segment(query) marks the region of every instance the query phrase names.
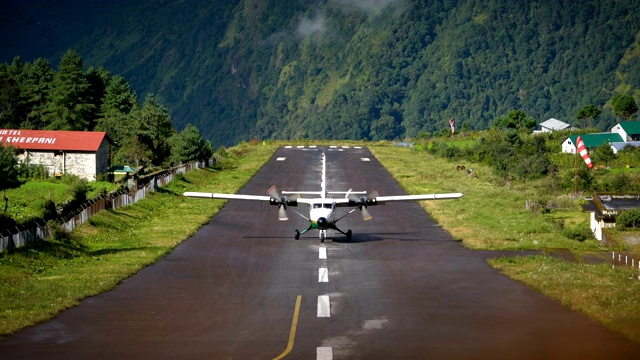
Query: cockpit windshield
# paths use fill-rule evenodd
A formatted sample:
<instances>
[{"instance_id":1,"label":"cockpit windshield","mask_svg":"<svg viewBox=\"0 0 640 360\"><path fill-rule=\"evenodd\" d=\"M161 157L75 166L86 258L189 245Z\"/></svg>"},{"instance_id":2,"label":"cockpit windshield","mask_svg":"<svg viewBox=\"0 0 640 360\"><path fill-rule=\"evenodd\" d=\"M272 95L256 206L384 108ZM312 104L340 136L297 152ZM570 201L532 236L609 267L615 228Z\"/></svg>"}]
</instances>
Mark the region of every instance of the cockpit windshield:
<instances>
[{"instance_id":1,"label":"cockpit windshield","mask_svg":"<svg viewBox=\"0 0 640 360\"><path fill-rule=\"evenodd\" d=\"M331 209L333 208L333 204L331 203L314 203L312 206L313 209L321 209L319 208Z\"/></svg>"}]
</instances>

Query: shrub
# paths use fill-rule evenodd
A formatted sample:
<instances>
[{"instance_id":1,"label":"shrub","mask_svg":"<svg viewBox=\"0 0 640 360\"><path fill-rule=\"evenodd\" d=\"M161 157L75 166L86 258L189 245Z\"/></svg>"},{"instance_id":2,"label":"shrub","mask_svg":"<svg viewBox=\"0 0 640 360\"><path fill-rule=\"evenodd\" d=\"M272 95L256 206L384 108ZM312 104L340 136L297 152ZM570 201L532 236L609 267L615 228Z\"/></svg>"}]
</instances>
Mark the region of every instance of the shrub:
<instances>
[{"instance_id":1,"label":"shrub","mask_svg":"<svg viewBox=\"0 0 640 360\"><path fill-rule=\"evenodd\" d=\"M594 236L590 229L585 226L580 226L576 228L565 228L562 232L563 236L564 236L571 240L576 240L582 242Z\"/></svg>"},{"instance_id":2,"label":"shrub","mask_svg":"<svg viewBox=\"0 0 640 360\"><path fill-rule=\"evenodd\" d=\"M629 209L631 210L626 210L622 212L617 216L616 221L616 227L620 226L624 228L640 228L640 209Z\"/></svg>"}]
</instances>

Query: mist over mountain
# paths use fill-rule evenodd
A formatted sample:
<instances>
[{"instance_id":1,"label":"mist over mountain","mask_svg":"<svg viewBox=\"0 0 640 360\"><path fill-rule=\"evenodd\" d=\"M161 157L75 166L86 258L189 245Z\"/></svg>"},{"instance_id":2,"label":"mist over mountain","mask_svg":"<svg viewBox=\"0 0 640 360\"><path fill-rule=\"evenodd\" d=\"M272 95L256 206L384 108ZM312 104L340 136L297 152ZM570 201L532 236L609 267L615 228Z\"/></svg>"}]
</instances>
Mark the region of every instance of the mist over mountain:
<instances>
[{"instance_id":1,"label":"mist over mountain","mask_svg":"<svg viewBox=\"0 0 640 360\"><path fill-rule=\"evenodd\" d=\"M9 63L17 55L25 62L47 57L55 66L66 49L76 49L87 67L105 66L112 74L123 75L141 97L152 92L169 111L173 122L180 130L191 122L216 146L252 139L395 139L446 130L450 118L470 129L485 129L496 118L513 109L522 110L540 122L553 117L573 124L577 111L591 103L604 110L596 125L603 129L616 122L608 104L617 92L640 97L640 0L570 1L547 0L525 2L382 0L277 1L273 0L197 1L143 1L5 0L0 18L0 61Z\"/></svg>"}]
</instances>

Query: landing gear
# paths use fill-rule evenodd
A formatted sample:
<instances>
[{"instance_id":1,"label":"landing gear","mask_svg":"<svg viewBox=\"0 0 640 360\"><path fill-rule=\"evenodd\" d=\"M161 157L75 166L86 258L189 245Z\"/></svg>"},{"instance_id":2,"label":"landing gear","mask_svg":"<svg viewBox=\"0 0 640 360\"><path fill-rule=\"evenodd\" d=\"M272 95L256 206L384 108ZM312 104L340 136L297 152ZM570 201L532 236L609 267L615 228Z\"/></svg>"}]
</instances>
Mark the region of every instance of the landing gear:
<instances>
[{"instance_id":1,"label":"landing gear","mask_svg":"<svg viewBox=\"0 0 640 360\"><path fill-rule=\"evenodd\" d=\"M352 231L349 229L346 234L347 242L351 242L352 238Z\"/></svg>"},{"instance_id":2,"label":"landing gear","mask_svg":"<svg viewBox=\"0 0 640 360\"><path fill-rule=\"evenodd\" d=\"M326 238L326 230L320 230L319 235L320 240L323 244Z\"/></svg>"},{"instance_id":3,"label":"landing gear","mask_svg":"<svg viewBox=\"0 0 640 360\"><path fill-rule=\"evenodd\" d=\"M299 240L300 237L300 233L298 229L295 229L295 231L294 236L295 240Z\"/></svg>"}]
</instances>

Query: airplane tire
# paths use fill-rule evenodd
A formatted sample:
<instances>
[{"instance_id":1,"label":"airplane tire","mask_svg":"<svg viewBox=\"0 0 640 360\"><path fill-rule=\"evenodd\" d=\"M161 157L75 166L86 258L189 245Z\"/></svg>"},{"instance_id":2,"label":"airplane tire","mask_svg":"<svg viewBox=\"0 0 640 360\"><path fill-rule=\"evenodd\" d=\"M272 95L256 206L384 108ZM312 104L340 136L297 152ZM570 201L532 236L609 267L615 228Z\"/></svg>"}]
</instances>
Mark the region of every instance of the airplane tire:
<instances>
[{"instance_id":1,"label":"airplane tire","mask_svg":"<svg viewBox=\"0 0 640 360\"><path fill-rule=\"evenodd\" d=\"M347 238L347 242L351 242L352 238L352 231L349 229L347 232L346 236Z\"/></svg>"},{"instance_id":2,"label":"airplane tire","mask_svg":"<svg viewBox=\"0 0 640 360\"><path fill-rule=\"evenodd\" d=\"M300 236L300 233L298 229L296 229L294 235L295 240L299 240Z\"/></svg>"},{"instance_id":3,"label":"airplane tire","mask_svg":"<svg viewBox=\"0 0 640 360\"><path fill-rule=\"evenodd\" d=\"M325 236L324 232L321 232L320 235L320 239L323 244L325 240Z\"/></svg>"}]
</instances>

